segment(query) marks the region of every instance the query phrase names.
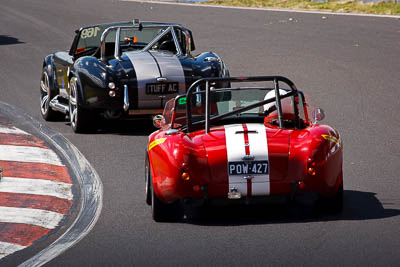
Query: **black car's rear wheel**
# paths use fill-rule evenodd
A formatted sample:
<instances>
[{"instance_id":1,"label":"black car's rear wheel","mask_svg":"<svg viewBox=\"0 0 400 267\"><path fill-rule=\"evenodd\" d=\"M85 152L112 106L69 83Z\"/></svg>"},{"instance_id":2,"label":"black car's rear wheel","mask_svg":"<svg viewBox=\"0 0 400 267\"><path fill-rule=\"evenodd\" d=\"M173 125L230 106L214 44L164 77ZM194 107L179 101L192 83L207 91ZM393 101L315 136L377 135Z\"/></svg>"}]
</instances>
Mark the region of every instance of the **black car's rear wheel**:
<instances>
[{"instance_id":1,"label":"black car's rear wheel","mask_svg":"<svg viewBox=\"0 0 400 267\"><path fill-rule=\"evenodd\" d=\"M90 120L90 116L88 111L81 107L78 100L80 91L79 88L79 82L77 77L72 77L70 81L69 107L69 114L71 126L74 132L79 133L85 132L88 128Z\"/></svg>"},{"instance_id":2,"label":"black car's rear wheel","mask_svg":"<svg viewBox=\"0 0 400 267\"><path fill-rule=\"evenodd\" d=\"M50 121L59 120L65 117L66 116L62 113L52 110L50 106L49 105L50 101L54 96L55 98L55 92L54 88L51 88L54 86L53 79L53 75L50 74L48 70L49 69L48 67L44 67L42 73L40 84L40 109L42 117L47 121Z\"/></svg>"}]
</instances>

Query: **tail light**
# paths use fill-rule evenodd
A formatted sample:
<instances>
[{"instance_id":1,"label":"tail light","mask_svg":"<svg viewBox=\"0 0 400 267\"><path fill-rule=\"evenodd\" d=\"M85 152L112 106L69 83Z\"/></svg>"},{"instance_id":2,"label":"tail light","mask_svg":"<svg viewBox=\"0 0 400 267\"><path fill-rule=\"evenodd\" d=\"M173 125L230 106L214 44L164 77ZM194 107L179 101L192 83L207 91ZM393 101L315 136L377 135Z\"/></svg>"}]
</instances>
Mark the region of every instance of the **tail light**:
<instances>
[{"instance_id":1,"label":"tail light","mask_svg":"<svg viewBox=\"0 0 400 267\"><path fill-rule=\"evenodd\" d=\"M187 163L183 163L182 166L181 179L185 181L189 181L190 179L189 171L189 167Z\"/></svg>"},{"instance_id":2,"label":"tail light","mask_svg":"<svg viewBox=\"0 0 400 267\"><path fill-rule=\"evenodd\" d=\"M314 161L310 158L308 159L307 168L307 173L312 176L315 176L316 174L316 165L315 161Z\"/></svg>"}]
</instances>

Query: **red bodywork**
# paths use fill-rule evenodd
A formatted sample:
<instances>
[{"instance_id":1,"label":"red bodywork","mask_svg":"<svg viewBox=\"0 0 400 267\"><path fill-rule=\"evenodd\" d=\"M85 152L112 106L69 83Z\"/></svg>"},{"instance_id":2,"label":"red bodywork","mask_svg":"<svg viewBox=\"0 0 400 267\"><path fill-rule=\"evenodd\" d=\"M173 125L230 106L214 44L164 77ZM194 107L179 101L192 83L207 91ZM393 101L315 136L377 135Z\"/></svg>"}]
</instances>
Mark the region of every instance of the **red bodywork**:
<instances>
[{"instance_id":1,"label":"red bodywork","mask_svg":"<svg viewBox=\"0 0 400 267\"><path fill-rule=\"evenodd\" d=\"M313 125L300 129L283 129L266 123L264 124L236 124L231 127L242 127L244 142L252 132L246 133L247 126L261 127L266 133L269 168L269 181L252 185L243 178L244 195L251 196L256 186L264 190L264 186L269 187L265 196L274 195L288 195L295 193L316 192L326 196L334 195L337 191L342 182L342 142L338 132L329 126L323 125ZM230 189L226 134L225 126L211 127L209 134L203 130L195 131L188 134L180 131L167 135L165 130L157 131L150 135L148 153L154 188L155 193L161 201L168 203L185 198L226 198ZM182 179L182 172L186 172L190 175L188 180ZM248 153L252 148L245 145L242 149ZM308 168L313 168L314 172ZM259 132L255 134L263 134Z\"/></svg>"}]
</instances>

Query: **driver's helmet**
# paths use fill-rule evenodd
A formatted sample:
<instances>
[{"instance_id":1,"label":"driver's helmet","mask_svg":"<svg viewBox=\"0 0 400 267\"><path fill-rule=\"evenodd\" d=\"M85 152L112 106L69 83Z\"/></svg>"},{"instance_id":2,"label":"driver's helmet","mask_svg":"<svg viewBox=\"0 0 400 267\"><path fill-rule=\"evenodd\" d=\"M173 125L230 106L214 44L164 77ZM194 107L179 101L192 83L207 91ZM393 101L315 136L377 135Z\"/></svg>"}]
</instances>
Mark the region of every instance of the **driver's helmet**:
<instances>
[{"instance_id":1,"label":"driver's helmet","mask_svg":"<svg viewBox=\"0 0 400 267\"><path fill-rule=\"evenodd\" d=\"M276 105L276 101L273 101L273 102L265 104L264 107L264 112L267 117L264 119L265 123L268 123L274 120L278 119L278 113ZM281 101L281 105L282 109L283 119L288 120L293 120L294 116L291 98L289 97L282 100ZM275 99L275 90L271 90L265 95L264 100L271 99L271 98ZM281 89L279 89L280 96L283 96L288 93L288 91Z\"/></svg>"},{"instance_id":2,"label":"driver's helmet","mask_svg":"<svg viewBox=\"0 0 400 267\"><path fill-rule=\"evenodd\" d=\"M268 114L276 110L277 110L276 103L276 101L275 101L268 103L264 105L264 110L265 114ZM264 100L271 99L271 98L275 99L275 90L271 90L265 95ZM282 89L279 89L279 93L281 97L282 96L286 94L288 92Z\"/></svg>"}]
</instances>

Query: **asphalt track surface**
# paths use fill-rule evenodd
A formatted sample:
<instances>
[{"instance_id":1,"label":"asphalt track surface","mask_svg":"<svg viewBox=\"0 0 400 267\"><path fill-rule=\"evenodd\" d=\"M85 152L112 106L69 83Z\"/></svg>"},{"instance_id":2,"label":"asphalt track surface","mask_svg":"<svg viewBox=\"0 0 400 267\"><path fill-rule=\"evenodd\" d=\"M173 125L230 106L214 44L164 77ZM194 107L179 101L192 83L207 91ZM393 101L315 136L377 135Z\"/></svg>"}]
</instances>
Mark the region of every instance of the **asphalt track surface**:
<instances>
[{"instance_id":1,"label":"asphalt track surface","mask_svg":"<svg viewBox=\"0 0 400 267\"><path fill-rule=\"evenodd\" d=\"M98 132L82 135L74 134L67 122L45 123L63 135L83 153L99 174L104 186L103 211L95 227L83 240L48 264L50 266L177 266L310 265L377 265L396 266L400 260L400 205L398 172L400 160L399 74L400 70L400 19L360 17L209 8L98 0L79 1L75 0L46 1L42 0L18 1L2 0L0 6L0 100L21 108L34 117L39 118L39 82L43 57L53 51L69 49L75 28L96 23L137 18L181 23L193 30L198 52L213 51L219 54L229 67L232 75L250 75L277 74L287 76L312 97L313 103L323 108L327 115L325 122L334 126L341 132L344 142L344 161L345 207L342 215L336 216L314 213L306 202L299 202L289 207L278 205L248 208L210 209L203 214L175 223L156 223L151 219L150 208L144 203L144 153L147 141L146 136L153 130L149 123L137 122L106 124ZM35 249L28 251L26 257L34 255ZM19 263L19 259L13 259L12 263Z\"/></svg>"}]
</instances>

